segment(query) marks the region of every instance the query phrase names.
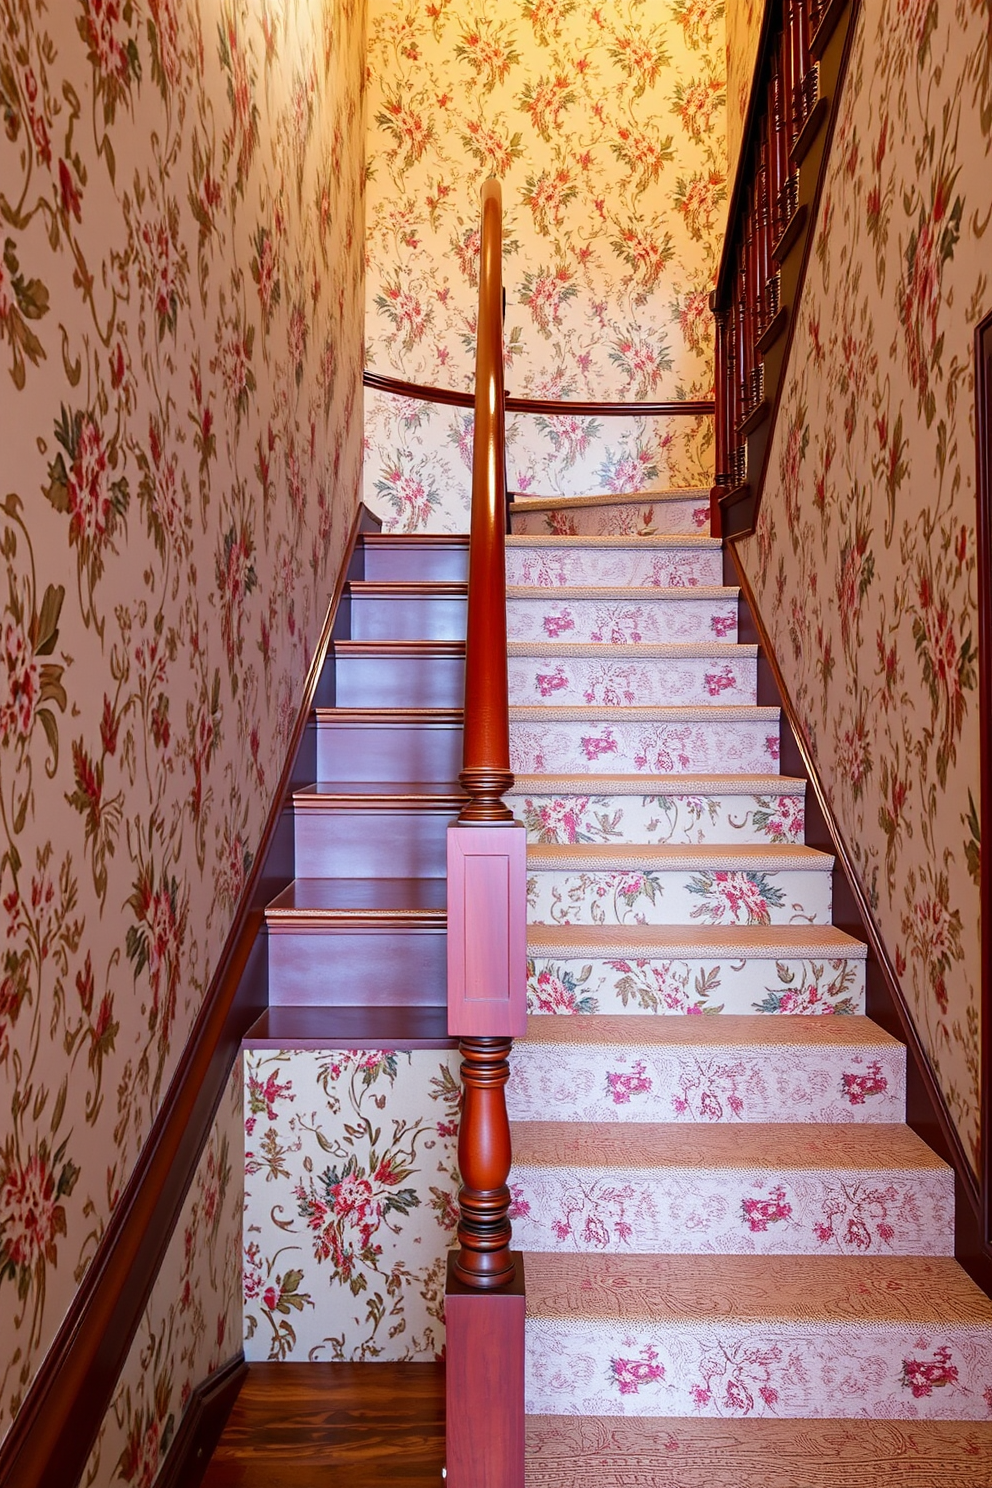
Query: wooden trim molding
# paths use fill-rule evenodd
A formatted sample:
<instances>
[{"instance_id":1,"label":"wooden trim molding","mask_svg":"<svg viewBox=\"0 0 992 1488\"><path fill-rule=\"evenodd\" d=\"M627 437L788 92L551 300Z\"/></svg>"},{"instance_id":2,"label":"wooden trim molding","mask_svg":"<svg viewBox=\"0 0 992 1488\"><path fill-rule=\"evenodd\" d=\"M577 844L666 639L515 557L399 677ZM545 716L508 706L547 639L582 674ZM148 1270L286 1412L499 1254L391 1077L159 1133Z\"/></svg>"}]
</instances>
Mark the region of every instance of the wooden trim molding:
<instances>
[{"instance_id":1,"label":"wooden trim molding","mask_svg":"<svg viewBox=\"0 0 992 1488\"><path fill-rule=\"evenodd\" d=\"M264 828L252 870L205 997L151 1130L89 1267L0 1450L0 1482L7 1488L73 1488L83 1473L177 1223L243 1036L268 1004L263 909L276 888L292 879L291 799L294 788L315 778L315 733L311 719L323 665L360 532L382 525L362 506L358 507L329 609L308 674L284 769Z\"/></svg>"},{"instance_id":2,"label":"wooden trim molding","mask_svg":"<svg viewBox=\"0 0 992 1488\"><path fill-rule=\"evenodd\" d=\"M992 836L992 311L978 325L975 335L975 413L977 480L978 616L980 739L980 866L982 939L980 1024L981 1032L981 1112L980 1147L983 1236L986 1246L992 1246L992 950L986 940L992 932L992 876L981 858Z\"/></svg>"},{"instance_id":3,"label":"wooden trim molding","mask_svg":"<svg viewBox=\"0 0 992 1488\"><path fill-rule=\"evenodd\" d=\"M834 889L834 922L842 929L864 940L868 946L868 1015L907 1046L907 1122L954 1169L956 1202L955 1225L955 1257L987 1294L992 1296L992 1251L981 1210L979 1185L914 1023L891 958L871 915L870 904L853 857L832 807L815 756L779 666L771 638L757 604L754 591L732 541L724 545L728 569L724 582L739 584L741 591L741 620L738 640L760 645L758 704L781 706L784 722L781 769L805 777L809 783L806 812L808 844L835 854ZM986 1061L989 1035L985 1034Z\"/></svg>"},{"instance_id":4,"label":"wooden trim molding","mask_svg":"<svg viewBox=\"0 0 992 1488\"><path fill-rule=\"evenodd\" d=\"M685 416L693 417L713 415L715 407L714 400L682 400L638 403L540 399L503 394L506 412L549 416L638 417ZM364 384L368 389L408 398L464 408L474 408L474 393L409 382L365 370L363 377Z\"/></svg>"},{"instance_id":5,"label":"wooden trim molding","mask_svg":"<svg viewBox=\"0 0 992 1488\"><path fill-rule=\"evenodd\" d=\"M248 1374L243 1352L239 1353L194 1389L155 1482L155 1488L198 1488L206 1471L234 1404Z\"/></svg>"}]
</instances>

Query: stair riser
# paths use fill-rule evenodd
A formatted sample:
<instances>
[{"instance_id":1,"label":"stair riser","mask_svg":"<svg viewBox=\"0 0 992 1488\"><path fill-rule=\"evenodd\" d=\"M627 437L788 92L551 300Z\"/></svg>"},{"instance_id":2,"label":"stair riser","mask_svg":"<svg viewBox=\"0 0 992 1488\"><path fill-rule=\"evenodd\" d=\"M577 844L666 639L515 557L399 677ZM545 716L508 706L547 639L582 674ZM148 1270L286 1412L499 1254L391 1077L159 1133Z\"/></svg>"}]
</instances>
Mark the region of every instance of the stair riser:
<instances>
[{"instance_id":1,"label":"stair riser","mask_svg":"<svg viewBox=\"0 0 992 1488\"><path fill-rule=\"evenodd\" d=\"M511 1120L614 1123L740 1124L798 1122L885 1125L902 1123L905 1117L905 1047L895 1044L861 1049L815 1042L753 1046L611 1048L585 1045L539 1044L530 1039L515 1044L507 1095Z\"/></svg>"},{"instance_id":2,"label":"stair riser","mask_svg":"<svg viewBox=\"0 0 992 1488\"><path fill-rule=\"evenodd\" d=\"M462 766L463 732L461 724L332 723L321 720L317 725L317 774L320 779L354 783L398 781L444 782L456 779Z\"/></svg>"},{"instance_id":3,"label":"stair riser","mask_svg":"<svg viewBox=\"0 0 992 1488\"><path fill-rule=\"evenodd\" d=\"M937 1256L953 1254L954 1179L951 1171L814 1171L797 1174L768 1168L748 1172L719 1169L620 1170L614 1167L546 1168L515 1163L512 1175L514 1245L530 1251L701 1255L852 1256L891 1255Z\"/></svg>"},{"instance_id":4,"label":"stair riser","mask_svg":"<svg viewBox=\"0 0 992 1488\"><path fill-rule=\"evenodd\" d=\"M681 500L653 501L648 497L636 503L572 506L565 510L514 512L511 517L512 533L521 535L599 536L710 535L710 504L696 493Z\"/></svg>"},{"instance_id":5,"label":"stair riser","mask_svg":"<svg viewBox=\"0 0 992 1488\"><path fill-rule=\"evenodd\" d=\"M564 658L552 655L544 658L510 656L508 664L509 702L521 705L580 706L586 704L611 707L638 706L658 706L755 705L757 693L756 658L731 656L725 661L707 658L619 659L614 655L601 661L594 658Z\"/></svg>"},{"instance_id":6,"label":"stair riser","mask_svg":"<svg viewBox=\"0 0 992 1488\"><path fill-rule=\"evenodd\" d=\"M724 642L730 644L737 642L737 600L724 598L655 598L646 590L644 599L633 602L626 600L549 597L539 599L510 596L507 601L507 639L522 642L542 641L618 645Z\"/></svg>"},{"instance_id":7,"label":"stair riser","mask_svg":"<svg viewBox=\"0 0 992 1488\"><path fill-rule=\"evenodd\" d=\"M468 574L468 550L467 541L464 547L441 546L433 548L421 543L408 547L396 542L385 545L367 545L364 551L364 579L375 582L466 582Z\"/></svg>"},{"instance_id":8,"label":"stair riser","mask_svg":"<svg viewBox=\"0 0 992 1488\"><path fill-rule=\"evenodd\" d=\"M865 1007L865 962L859 959L826 961L761 959L727 960L724 964L711 960L566 959L535 956L528 960L528 1011L535 1014L636 1014L676 1015L716 1012L732 1014L766 1013L770 1016L864 1013Z\"/></svg>"},{"instance_id":9,"label":"stair riser","mask_svg":"<svg viewBox=\"0 0 992 1488\"><path fill-rule=\"evenodd\" d=\"M590 924L614 925L653 924L747 925L830 924L833 878L830 871L790 869L775 873L662 870L649 872L602 870L575 872L564 870L534 871L528 868L528 923L569 925Z\"/></svg>"},{"instance_id":10,"label":"stair riser","mask_svg":"<svg viewBox=\"0 0 992 1488\"><path fill-rule=\"evenodd\" d=\"M447 598L394 598L356 596L351 599L351 638L355 640L437 640L464 641L466 632L467 599Z\"/></svg>"},{"instance_id":11,"label":"stair riser","mask_svg":"<svg viewBox=\"0 0 992 1488\"><path fill-rule=\"evenodd\" d=\"M294 823L296 875L303 878L443 878L446 873L446 832L457 813L452 809L424 811L352 811L329 808L325 811L310 809L295 812Z\"/></svg>"},{"instance_id":12,"label":"stair riser","mask_svg":"<svg viewBox=\"0 0 992 1488\"><path fill-rule=\"evenodd\" d=\"M432 1006L444 1003L446 995L446 932L439 929L330 930L325 928L272 929L268 933L269 1006L348 1006L358 1001L377 1006Z\"/></svg>"},{"instance_id":13,"label":"stair riser","mask_svg":"<svg viewBox=\"0 0 992 1488\"><path fill-rule=\"evenodd\" d=\"M336 702L339 707L358 708L383 707L414 708L462 708L464 699L464 659L445 657L414 657L354 656L337 654L335 661Z\"/></svg>"},{"instance_id":14,"label":"stair riser","mask_svg":"<svg viewBox=\"0 0 992 1488\"><path fill-rule=\"evenodd\" d=\"M607 721L601 718L586 722L579 720L537 722L511 719L511 769L518 773L604 774L777 773L779 758L779 726L773 722L715 718L671 723Z\"/></svg>"},{"instance_id":15,"label":"stair riser","mask_svg":"<svg viewBox=\"0 0 992 1488\"><path fill-rule=\"evenodd\" d=\"M986 1420L987 1331L964 1323L935 1329L888 1322L866 1325L812 1321L801 1324L682 1326L626 1320L618 1325L528 1318L526 1337L525 1404L529 1414L831 1418Z\"/></svg>"},{"instance_id":16,"label":"stair riser","mask_svg":"<svg viewBox=\"0 0 992 1488\"><path fill-rule=\"evenodd\" d=\"M635 843L669 845L727 842L737 846L751 844L796 844L804 841L804 801L802 796L634 796L630 795L562 796L519 796L511 793L507 798L518 818L525 822L529 842L575 844Z\"/></svg>"},{"instance_id":17,"label":"stair riser","mask_svg":"<svg viewBox=\"0 0 992 1488\"><path fill-rule=\"evenodd\" d=\"M511 547L507 551L507 585L543 587L554 589L565 586L638 587L668 588L719 585L723 583L723 554L717 549L699 552L690 548L661 551L638 547L635 539L629 548L606 550L556 548L552 549Z\"/></svg>"}]
</instances>

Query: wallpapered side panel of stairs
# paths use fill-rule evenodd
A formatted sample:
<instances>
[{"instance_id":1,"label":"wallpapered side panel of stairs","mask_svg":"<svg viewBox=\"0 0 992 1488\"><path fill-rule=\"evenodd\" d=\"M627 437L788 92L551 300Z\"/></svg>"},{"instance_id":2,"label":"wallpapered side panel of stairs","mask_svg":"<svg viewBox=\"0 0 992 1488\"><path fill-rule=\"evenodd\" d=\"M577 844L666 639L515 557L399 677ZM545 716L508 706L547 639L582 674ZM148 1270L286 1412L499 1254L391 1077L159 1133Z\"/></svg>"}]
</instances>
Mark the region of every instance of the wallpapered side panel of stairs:
<instances>
[{"instance_id":1,"label":"wallpapered side panel of stairs","mask_svg":"<svg viewBox=\"0 0 992 1488\"><path fill-rule=\"evenodd\" d=\"M779 774L779 710L756 706L756 648L737 644L737 591L723 586L720 544L709 537L705 493L516 502L508 550L512 800L528 831L529 1035L515 1046L508 1095L514 1134L513 1241L526 1252L529 1484L571 1482L568 1454L584 1461L597 1441L603 1481L612 1481L610 1419L631 1418L619 1453L639 1472L664 1464L665 1418L678 1427L665 1452L688 1440L685 1418L773 1422L787 1417L979 1422L992 1417L992 1307L953 1260L953 1173L905 1124L906 1050L864 1016L865 947L831 925L832 857L804 846L804 783Z\"/></svg>"}]
</instances>

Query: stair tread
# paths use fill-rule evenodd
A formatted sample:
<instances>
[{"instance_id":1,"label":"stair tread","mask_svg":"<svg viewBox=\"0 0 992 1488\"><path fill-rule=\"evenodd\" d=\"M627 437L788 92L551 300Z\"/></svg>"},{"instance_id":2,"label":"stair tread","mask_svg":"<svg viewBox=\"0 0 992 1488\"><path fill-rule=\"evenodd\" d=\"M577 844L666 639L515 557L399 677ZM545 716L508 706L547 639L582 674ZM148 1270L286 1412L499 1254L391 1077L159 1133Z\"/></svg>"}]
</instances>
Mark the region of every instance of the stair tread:
<instances>
[{"instance_id":1,"label":"stair tread","mask_svg":"<svg viewBox=\"0 0 992 1488\"><path fill-rule=\"evenodd\" d=\"M537 639L529 641L510 641L507 645L507 655L514 656L605 659L621 656L628 659L641 661L646 658L739 660L757 658L758 645L729 642L692 642L674 643L633 641L617 643L593 642L565 642Z\"/></svg>"},{"instance_id":2,"label":"stair tread","mask_svg":"<svg viewBox=\"0 0 992 1488\"><path fill-rule=\"evenodd\" d=\"M579 722L590 724L599 721L617 724L643 722L662 722L730 720L779 723L780 707L737 704L722 704L679 706L628 706L620 707L601 705L548 706L511 704L508 709L510 721Z\"/></svg>"},{"instance_id":3,"label":"stair tread","mask_svg":"<svg viewBox=\"0 0 992 1488\"><path fill-rule=\"evenodd\" d=\"M464 717L463 709L384 707L318 707L314 711L317 721L322 724L379 722L408 725L412 723L438 723L452 725L462 725Z\"/></svg>"},{"instance_id":4,"label":"stair tread","mask_svg":"<svg viewBox=\"0 0 992 1488\"><path fill-rule=\"evenodd\" d=\"M644 1484L654 1488L718 1488L714 1465L719 1463L719 1483L740 1488L871 1488L883 1483L889 1488L987 1488L992 1450L992 1422L949 1422L920 1420L709 1418L532 1415L526 1418L527 1488L627 1488Z\"/></svg>"},{"instance_id":5,"label":"stair tread","mask_svg":"<svg viewBox=\"0 0 992 1488\"><path fill-rule=\"evenodd\" d=\"M685 586L667 587L645 586L556 586L553 590L543 586L508 586L506 590L507 600L521 599L546 600L553 596L555 601L610 600L651 603L732 600L738 599L740 592L738 586Z\"/></svg>"},{"instance_id":6,"label":"stair tread","mask_svg":"<svg viewBox=\"0 0 992 1488\"><path fill-rule=\"evenodd\" d=\"M296 878L267 905L265 913L267 922L310 920L330 921L337 917L351 918L355 915L429 917L443 924L446 919L446 880L442 878L383 878L371 879L349 878Z\"/></svg>"},{"instance_id":7,"label":"stair tread","mask_svg":"<svg viewBox=\"0 0 992 1488\"><path fill-rule=\"evenodd\" d=\"M521 548L537 547L546 550L552 550L559 547L573 550L584 548L607 551L630 548L640 551L655 549L663 551L669 549L722 550L722 539L698 534L665 534L637 537L618 535L513 534L505 536L506 547ZM544 592L556 592L552 589Z\"/></svg>"},{"instance_id":8,"label":"stair tread","mask_svg":"<svg viewBox=\"0 0 992 1488\"><path fill-rule=\"evenodd\" d=\"M710 490L699 488L675 488L663 491L624 493L601 493L571 497L549 496L524 496L511 491L511 515L537 510L552 509L563 509L601 505L632 505L659 504L666 501L677 502L692 498L709 502Z\"/></svg>"},{"instance_id":9,"label":"stair tread","mask_svg":"<svg viewBox=\"0 0 992 1488\"><path fill-rule=\"evenodd\" d=\"M748 795L805 796L806 781L800 778L767 774L691 775L583 775L549 774L516 774L514 785L504 794L513 796L557 794L575 794L600 796L621 795L647 796Z\"/></svg>"},{"instance_id":10,"label":"stair tread","mask_svg":"<svg viewBox=\"0 0 992 1488\"><path fill-rule=\"evenodd\" d=\"M805 1173L828 1170L865 1174L869 1182L892 1170L953 1174L951 1169L910 1127L896 1123L823 1124L815 1123L620 1123L528 1120L511 1122L515 1174L528 1167L607 1170L616 1174L652 1170L695 1171L709 1169L754 1172L762 1182L781 1172Z\"/></svg>"},{"instance_id":11,"label":"stair tread","mask_svg":"<svg viewBox=\"0 0 992 1488\"><path fill-rule=\"evenodd\" d=\"M294 805L306 809L323 809L345 805L370 809L387 809L401 806L458 809L467 798L458 782L413 782L401 781L367 782L319 781L295 791L293 795Z\"/></svg>"},{"instance_id":12,"label":"stair tread","mask_svg":"<svg viewBox=\"0 0 992 1488\"><path fill-rule=\"evenodd\" d=\"M671 845L618 843L592 844L530 843L527 847L527 869L592 871L599 869L607 870L670 869L677 871L695 868L723 871L767 871L800 870L829 871L834 865L834 855L802 844L753 844L738 846L721 843L682 844Z\"/></svg>"},{"instance_id":13,"label":"stair tread","mask_svg":"<svg viewBox=\"0 0 992 1488\"><path fill-rule=\"evenodd\" d=\"M426 580L349 580L347 587L353 597L382 599L399 598L467 598L468 587L466 583Z\"/></svg>"},{"instance_id":14,"label":"stair tread","mask_svg":"<svg viewBox=\"0 0 992 1488\"><path fill-rule=\"evenodd\" d=\"M524 1257L528 1319L562 1323L650 1321L665 1325L720 1324L742 1329L770 1323L832 1323L869 1327L888 1324L925 1327L958 1324L992 1327L992 1304L957 1262L947 1257L861 1256L804 1256L800 1267L790 1256L689 1254L651 1255L527 1252Z\"/></svg>"},{"instance_id":15,"label":"stair tread","mask_svg":"<svg viewBox=\"0 0 992 1488\"><path fill-rule=\"evenodd\" d=\"M458 1041L447 1035L447 1006L362 1005L317 1006L270 1005L247 1031L242 1042L244 1048L288 1050L349 1048L400 1049L455 1047Z\"/></svg>"},{"instance_id":16,"label":"stair tread","mask_svg":"<svg viewBox=\"0 0 992 1488\"><path fill-rule=\"evenodd\" d=\"M431 659L453 657L464 657L466 646L464 641L453 641L422 639L401 639L355 640L333 640L334 653L342 657L363 655L370 656L386 655L419 657Z\"/></svg>"},{"instance_id":17,"label":"stair tread","mask_svg":"<svg viewBox=\"0 0 992 1488\"><path fill-rule=\"evenodd\" d=\"M737 960L758 959L826 960L864 960L867 955L867 945L832 925L650 925L640 924L609 926L579 924L567 926L534 924L527 927L528 955L555 956L563 959L580 958L634 960L660 958Z\"/></svg>"},{"instance_id":18,"label":"stair tread","mask_svg":"<svg viewBox=\"0 0 992 1488\"><path fill-rule=\"evenodd\" d=\"M664 1018L649 1014L592 1014L558 1017L533 1014L527 1018L526 1048L577 1046L628 1051L644 1048L711 1049L745 1051L757 1048L802 1049L831 1047L885 1052L903 1049L903 1044L868 1017L858 1014L845 1016L799 1015L773 1019L761 1014L729 1014Z\"/></svg>"}]
</instances>

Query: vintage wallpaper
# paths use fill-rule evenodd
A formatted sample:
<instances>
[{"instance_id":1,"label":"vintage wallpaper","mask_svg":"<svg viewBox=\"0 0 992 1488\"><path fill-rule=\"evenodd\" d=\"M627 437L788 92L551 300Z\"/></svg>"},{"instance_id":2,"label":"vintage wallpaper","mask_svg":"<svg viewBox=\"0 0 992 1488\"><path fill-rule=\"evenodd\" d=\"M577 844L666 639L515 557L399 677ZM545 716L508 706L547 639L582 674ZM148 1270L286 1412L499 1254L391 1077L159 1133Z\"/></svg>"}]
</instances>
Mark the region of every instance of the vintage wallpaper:
<instances>
[{"instance_id":1,"label":"vintage wallpaper","mask_svg":"<svg viewBox=\"0 0 992 1488\"><path fill-rule=\"evenodd\" d=\"M0 0L0 448L0 648L0 1072L4 1108L0 1170L0 1433L5 1433L87 1266L148 1132L217 961L258 842L359 492L365 16L361 0L79 0L46 8L24 0ZM162 1444L191 1379L241 1344L226 1256L238 1246L239 1127L224 1108L119 1393L93 1481L148 1483L154 1451L135 1437L140 1416ZM195 1299L185 1308L168 1277L189 1279ZM155 1402L145 1365L154 1358Z\"/></svg>"},{"instance_id":2,"label":"vintage wallpaper","mask_svg":"<svg viewBox=\"0 0 992 1488\"><path fill-rule=\"evenodd\" d=\"M712 336L708 305L726 212L725 43L722 0L676 0L660 8L629 0L602 7L585 0L445 0L417 8L374 0L369 11L367 357L369 368L407 380L471 390L474 361L479 186L493 174L503 186L508 390L539 397L636 401L710 397L712 388ZM511 418L508 434L511 483L519 490L566 494L712 483L711 420L542 419ZM367 393L365 498L396 529L459 530L467 525L471 416L458 411Z\"/></svg>"},{"instance_id":3,"label":"vintage wallpaper","mask_svg":"<svg viewBox=\"0 0 992 1488\"><path fill-rule=\"evenodd\" d=\"M729 180L732 188L739 158L764 9L759 0L728 0L725 17L727 54L727 107L726 124Z\"/></svg>"},{"instance_id":4,"label":"vintage wallpaper","mask_svg":"<svg viewBox=\"0 0 992 1488\"><path fill-rule=\"evenodd\" d=\"M979 908L977 620L973 335L976 321L992 307L992 28L987 0L866 0L858 27L769 467L770 475L756 535L741 548L784 670L924 1043L970 1158L977 1163L979 1123Z\"/></svg>"},{"instance_id":5,"label":"vintage wallpaper","mask_svg":"<svg viewBox=\"0 0 992 1488\"><path fill-rule=\"evenodd\" d=\"M447 1251L455 1241L460 1058L458 1051L339 1050L295 1053L250 1051L245 1056L245 1176L244 1263L245 1351L248 1360L334 1361L433 1360L444 1345L443 1304Z\"/></svg>"}]
</instances>

